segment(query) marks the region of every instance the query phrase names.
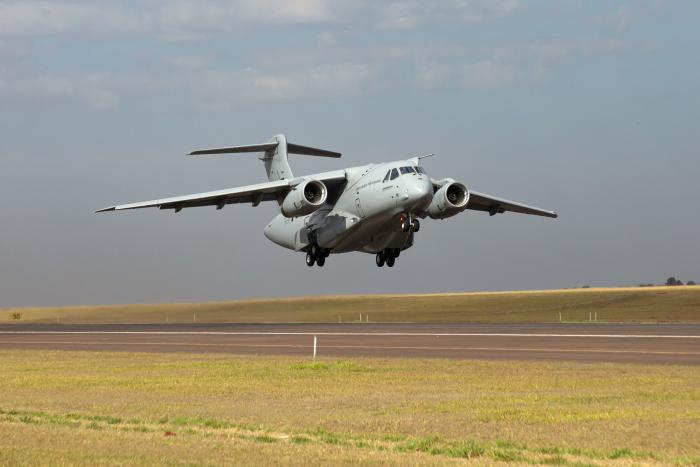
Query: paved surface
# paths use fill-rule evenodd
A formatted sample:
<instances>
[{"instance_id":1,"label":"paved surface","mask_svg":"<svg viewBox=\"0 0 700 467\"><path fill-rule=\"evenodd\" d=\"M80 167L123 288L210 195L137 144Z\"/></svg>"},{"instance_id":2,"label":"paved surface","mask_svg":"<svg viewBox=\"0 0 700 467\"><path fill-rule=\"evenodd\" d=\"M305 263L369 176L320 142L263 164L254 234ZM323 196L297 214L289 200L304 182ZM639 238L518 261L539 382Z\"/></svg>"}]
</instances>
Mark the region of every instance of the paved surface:
<instances>
[{"instance_id":1,"label":"paved surface","mask_svg":"<svg viewBox=\"0 0 700 467\"><path fill-rule=\"evenodd\" d=\"M669 364L700 364L700 325L654 324L647 325L623 324L387 324L358 324L182 324L124 325L18 324L0 325L0 348L21 348L158 352L219 352L249 354L312 355L315 335L318 343L318 356L425 357L454 358L600 361Z\"/></svg>"}]
</instances>

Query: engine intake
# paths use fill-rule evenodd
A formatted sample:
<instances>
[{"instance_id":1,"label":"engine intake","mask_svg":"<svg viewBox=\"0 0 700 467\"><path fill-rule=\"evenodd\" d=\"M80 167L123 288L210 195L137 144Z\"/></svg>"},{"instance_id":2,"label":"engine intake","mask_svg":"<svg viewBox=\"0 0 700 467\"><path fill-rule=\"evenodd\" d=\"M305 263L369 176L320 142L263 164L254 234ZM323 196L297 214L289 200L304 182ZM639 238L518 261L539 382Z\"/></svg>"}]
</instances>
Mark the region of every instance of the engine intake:
<instances>
[{"instance_id":1,"label":"engine intake","mask_svg":"<svg viewBox=\"0 0 700 467\"><path fill-rule=\"evenodd\" d=\"M316 180L307 179L303 181L291 189L284 199L281 206L281 211L284 216L290 218L303 216L312 213L318 209L326 202L327 196L327 189L324 183Z\"/></svg>"},{"instance_id":2,"label":"engine intake","mask_svg":"<svg viewBox=\"0 0 700 467\"><path fill-rule=\"evenodd\" d=\"M427 210L430 218L437 219L444 219L455 215L465 210L469 200L470 195L468 190L463 184L456 182L449 182L441 187L434 195L432 201Z\"/></svg>"}]
</instances>

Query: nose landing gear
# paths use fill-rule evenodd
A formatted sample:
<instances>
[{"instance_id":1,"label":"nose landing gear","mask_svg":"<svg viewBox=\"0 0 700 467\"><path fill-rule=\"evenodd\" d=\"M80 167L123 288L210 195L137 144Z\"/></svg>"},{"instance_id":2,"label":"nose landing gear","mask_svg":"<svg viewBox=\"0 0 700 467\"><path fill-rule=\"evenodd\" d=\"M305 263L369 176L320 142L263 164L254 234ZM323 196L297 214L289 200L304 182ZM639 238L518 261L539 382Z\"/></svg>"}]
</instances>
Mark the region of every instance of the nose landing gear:
<instances>
[{"instance_id":1,"label":"nose landing gear","mask_svg":"<svg viewBox=\"0 0 700 467\"><path fill-rule=\"evenodd\" d=\"M398 226L399 230L406 233L411 232L418 232L420 228L420 223L418 219L409 214L405 213L399 216L398 222Z\"/></svg>"}]
</instances>

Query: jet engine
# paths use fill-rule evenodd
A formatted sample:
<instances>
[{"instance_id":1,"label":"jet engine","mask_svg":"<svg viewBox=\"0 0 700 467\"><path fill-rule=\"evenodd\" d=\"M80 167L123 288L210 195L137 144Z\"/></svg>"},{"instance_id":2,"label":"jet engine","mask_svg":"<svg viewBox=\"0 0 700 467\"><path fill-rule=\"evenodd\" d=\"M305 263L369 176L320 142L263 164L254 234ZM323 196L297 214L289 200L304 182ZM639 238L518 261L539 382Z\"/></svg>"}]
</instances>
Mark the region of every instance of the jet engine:
<instances>
[{"instance_id":1,"label":"jet engine","mask_svg":"<svg viewBox=\"0 0 700 467\"><path fill-rule=\"evenodd\" d=\"M281 211L284 216L290 218L303 216L312 213L321 207L325 202L327 198L327 189L324 183L320 181L310 179L306 179L293 187L283 200L281 207Z\"/></svg>"},{"instance_id":2,"label":"jet engine","mask_svg":"<svg viewBox=\"0 0 700 467\"><path fill-rule=\"evenodd\" d=\"M427 210L430 218L435 219L444 219L455 215L465 210L468 203L470 194L466 187L461 183L450 181L441 187L434 195L432 201Z\"/></svg>"}]
</instances>

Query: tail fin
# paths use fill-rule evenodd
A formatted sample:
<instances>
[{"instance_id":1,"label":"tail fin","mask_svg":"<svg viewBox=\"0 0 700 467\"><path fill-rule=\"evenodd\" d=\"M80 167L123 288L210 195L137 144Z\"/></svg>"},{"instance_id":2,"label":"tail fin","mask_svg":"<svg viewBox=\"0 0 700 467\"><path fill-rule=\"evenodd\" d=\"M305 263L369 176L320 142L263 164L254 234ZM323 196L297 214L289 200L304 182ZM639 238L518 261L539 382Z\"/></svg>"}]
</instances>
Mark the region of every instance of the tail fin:
<instances>
[{"instance_id":1,"label":"tail fin","mask_svg":"<svg viewBox=\"0 0 700 467\"><path fill-rule=\"evenodd\" d=\"M298 145L287 142L286 138L283 134L279 134L270 139L267 143L263 144L203 150L193 151L188 155L204 155L255 152L264 152L264 157L260 158L264 162L267 175L269 181L283 180L293 178L293 174L288 162L288 154L296 154L338 158L342 156L340 153L331 151Z\"/></svg>"}]
</instances>

